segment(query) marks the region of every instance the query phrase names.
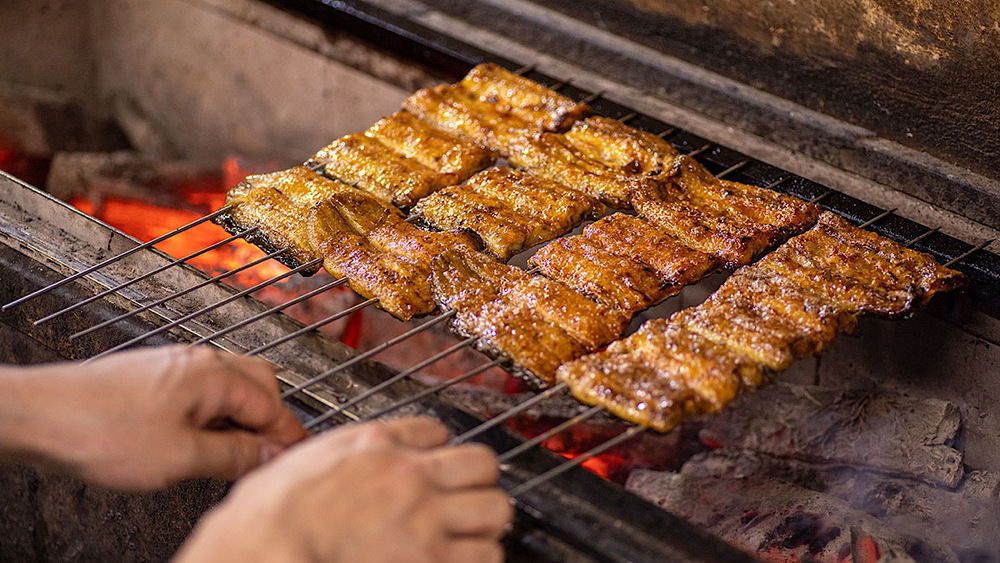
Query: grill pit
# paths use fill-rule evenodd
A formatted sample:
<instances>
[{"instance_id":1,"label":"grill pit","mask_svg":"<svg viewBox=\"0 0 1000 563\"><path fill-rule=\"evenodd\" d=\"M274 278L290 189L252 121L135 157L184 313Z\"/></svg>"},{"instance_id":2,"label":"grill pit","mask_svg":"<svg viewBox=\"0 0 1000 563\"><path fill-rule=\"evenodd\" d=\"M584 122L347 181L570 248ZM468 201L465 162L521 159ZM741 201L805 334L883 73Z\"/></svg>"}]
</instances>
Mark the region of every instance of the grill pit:
<instances>
[{"instance_id":1,"label":"grill pit","mask_svg":"<svg viewBox=\"0 0 1000 563\"><path fill-rule=\"evenodd\" d=\"M749 405L735 405L720 417L698 422L665 436L646 433L587 462L591 469L688 518L722 538L759 552L764 557L813 557L833 561L844 561L845 549L857 562L870 555L939 553L941 542L959 558L1000 552L990 541L998 535L966 535L979 540L964 543L955 539L968 530L945 530L955 534L923 544L907 540L925 530L937 530L936 520L918 520L916 527L887 531L872 522L889 514L897 522L920 512L888 512L891 499L904 499L903 504L951 503L941 518L960 518L962 514L981 515L984 530L993 526L987 510L998 491L989 485L1000 468L1000 425L990 408L1000 389L992 376L1000 358L993 343L1000 342L1000 331L994 317L980 313L966 298L937 303L934 313L902 324L865 320L860 337L842 339L820 360L800 362L781 379L810 395L811 386L846 388L873 388L872 394L910 394L922 401L942 401L961 415L962 429L949 436L944 445L962 455L958 466L963 480L928 484L913 474L859 467L856 459L815 459L823 455L776 452L765 439L753 444L733 438L751 434L765 421L759 416L773 407L764 394L748 397ZM283 143L291 134L261 135L278 124L270 123L247 135L235 130L245 120L241 114L220 117L205 127L231 134L223 140L205 138L208 133L189 130L191 123L171 124L176 106L155 104L162 95L141 79L149 77L150 69L137 69L135 85L116 75L95 88L102 94L68 113L81 115L102 105L117 118L104 148L117 149L127 140L134 149L129 166L117 165L118 177L86 183L90 200L131 197L150 203L163 203L159 179L204 172L225 177L227 163L236 161L237 174L220 182L224 188L243 172L257 168L274 169L303 156L337 136L365 128L380 115L391 112L410 89L435 81L420 67L393 60L377 49L368 48L367 55L346 37L334 35L305 48L300 45L305 29L273 31L294 20L256 2L219 2L194 3L185 13L174 3L167 3L164 13L185 22L204 17L206 26L224 20L227 39L241 38L229 46L236 52L242 44L294 52L292 66L299 75L335 74L335 91L355 76L360 67L379 80L369 104L358 104L358 93L339 91L334 126L317 127L315 119L297 129L293 145ZM39 302L36 311L17 311L16 318L5 314L3 329L15 341L44 342L38 350L8 359L18 363L87 354L65 344L66 336L94 321L80 318L77 324L32 328L26 321L59 309L57 301ZM479 387L453 388L447 396L472 411L494 416L529 396L512 394L522 390L501 371L495 369L478 378ZM404 326L370 309L325 327L331 336L365 351L423 321ZM522 514L521 527L509 546L511 553L576 553L607 549L610 538L597 538L594 545L564 546L564 536L549 534L544 521L553 513L528 513ZM70 142L62 135L59 142L22 152L26 170L46 179L76 177L85 166L65 148L92 150L80 139ZM569 458L623 431L627 426L609 416L597 415L545 444ZM513 418L506 426L530 438L576 415L583 409L574 402L552 400ZM398 369L406 368L456 342L442 330L433 330L378 358ZM316 394L302 409L330 407L386 376L386 369L363 369L358 379ZM243 68L242 74L194 91L204 96L198 102L221 113L238 78L270 83L263 69ZM97 13L113 8L126 8L115 16L128 24L120 36L101 38L110 45L134 40L146 17L129 2L93 2L89 7ZM174 56L186 63L196 59L151 47L134 61L116 60L117 55L104 58L100 63L130 72L147 63L168 77L177 69L157 66ZM329 368L328 355L337 359L347 358L348 350L317 338L307 360L292 366L300 373L317 374ZM84 342L86 350L99 352L163 320L153 312L135 324ZM424 382L444 380L484 363L480 356L471 353L428 370ZM253 326L251 335L233 334L230 344L239 349L241 339L264 341L301 326L280 317L267 327ZM592 501L586 493L594 484L574 474L555 497L574 506ZM721 279L690 289L651 316L668 314L670 309L698 303ZM173 331L156 342L191 339L233 322L230 313L205 318L206 332ZM649 505L627 503L624 512L604 514L609 521L625 521L640 528L646 520L641 511ZM764 520L762 507L770 501L773 514L763 535L737 533L745 518ZM412 383L386 397L377 396L367 408L374 412L420 387ZM553 462L548 458L527 460L515 473L522 481ZM331 44L356 48L335 63L315 56L328 51ZM30 259L3 275L27 279L32 266ZM257 109L264 118L286 116L288 111L265 105ZM352 296L349 292L338 292L341 302L317 308L320 318ZM55 237L53 247L42 254L73 248L73 242ZM648 541L639 534L616 540L634 543L641 554ZM471 423L461 414L445 414L457 429ZM29 292L27 284L11 288L4 302ZM877 498L871 503L851 503L851 492ZM566 500L564 492L579 487L585 490L580 499ZM739 496L740 504L719 508L718 499ZM258 157L227 157L233 150L260 153ZM227 54L206 65L213 70L226 65ZM291 291L297 294L317 286L314 279ZM200 303L193 301L176 306L179 311L195 310ZM808 502L812 511L796 512L787 507ZM128 307L130 299L143 299L140 294L106 306ZM72 181L53 189L68 197ZM273 147L255 145L261 136L274 140ZM261 20L235 13L234 6L248 10ZM287 348L278 348L282 362L294 355ZM889 488L902 490L897 496L877 497ZM926 445L910 437L907 442L915 451ZM847 528L837 522L857 517L858 524ZM113 250L124 248L124 241L111 236ZM166 207L191 208L191 202L183 200ZM259 304L250 304L245 315L264 310ZM122 266L120 276L135 275L137 270ZM68 304L80 299L79 293L61 297ZM140 107L141 120L123 109ZM80 123L108 123L101 119L81 118ZM79 8L61 6L64 18ZM123 95L132 100L130 104L115 103ZM577 524L557 523L564 532ZM201 213L219 207L214 204L197 209ZM248 62L229 60L229 66L238 67ZM114 153L99 155L114 164ZM70 218L84 230L82 217ZM204 505L190 502L195 514ZM724 152L707 156L724 160ZM291 294L283 293L276 298L279 303ZM33 129L49 131L43 122ZM551 507L551 498L538 503ZM750 475L749 479L733 479L737 475ZM426 404L412 412L426 412ZM727 166L714 162L720 172ZM816 511L829 514L821 520ZM249 37L264 34L265 40ZM682 141L697 145L697 139ZM106 310L97 316L108 318Z\"/></svg>"}]
</instances>

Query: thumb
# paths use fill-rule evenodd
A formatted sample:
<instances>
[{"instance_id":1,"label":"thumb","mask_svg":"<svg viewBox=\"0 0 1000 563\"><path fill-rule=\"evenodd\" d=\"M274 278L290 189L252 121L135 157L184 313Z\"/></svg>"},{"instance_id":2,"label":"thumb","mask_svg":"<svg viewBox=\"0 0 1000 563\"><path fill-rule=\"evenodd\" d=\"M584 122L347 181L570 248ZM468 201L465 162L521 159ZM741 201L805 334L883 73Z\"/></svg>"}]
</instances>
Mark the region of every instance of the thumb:
<instances>
[{"instance_id":1,"label":"thumb","mask_svg":"<svg viewBox=\"0 0 1000 563\"><path fill-rule=\"evenodd\" d=\"M218 431L204 431L196 434L195 439L194 457L191 468L191 476L210 477L234 480L276 455L285 447L281 445L267 440L261 436L237 429Z\"/></svg>"}]
</instances>

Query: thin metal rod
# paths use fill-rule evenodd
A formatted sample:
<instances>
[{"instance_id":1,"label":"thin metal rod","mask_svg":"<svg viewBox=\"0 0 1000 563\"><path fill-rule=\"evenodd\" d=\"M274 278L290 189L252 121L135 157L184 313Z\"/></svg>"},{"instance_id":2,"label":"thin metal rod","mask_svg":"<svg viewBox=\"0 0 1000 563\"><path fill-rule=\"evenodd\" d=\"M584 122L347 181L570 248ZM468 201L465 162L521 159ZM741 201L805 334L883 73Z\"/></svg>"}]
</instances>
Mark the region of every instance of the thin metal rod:
<instances>
[{"instance_id":1,"label":"thin metal rod","mask_svg":"<svg viewBox=\"0 0 1000 563\"><path fill-rule=\"evenodd\" d=\"M522 67L514 71L513 70L513 74L518 75L522 75L526 73L530 72L536 68L537 64L530 64Z\"/></svg>"},{"instance_id":2,"label":"thin metal rod","mask_svg":"<svg viewBox=\"0 0 1000 563\"><path fill-rule=\"evenodd\" d=\"M835 193L834 190L829 190L810 200L809 203L816 203Z\"/></svg>"},{"instance_id":3,"label":"thin metal rod","mask_svg":"<svg viewBox=\"0 0 1000 563\"><path fill-rule=\"evenodd\" d=\"M706 151L713 146L712 143L707 143L700 148L688 153L688 156L695 157Z\"/></svg>"},{"instance_id":4,"label":"thin metal rod","mask_svg":"<svg viewBox=\"0 0 1000 563\"><path fill-rule=\"evenodd\" d=\"M459 435L452 438L449 442L450 446L460 444L500 424L514 416L524 411L558 393L565 390L568 386L565 382L561 382L553 386L498 415L474 427Z\"/></svg>"},{"instance_id":5,"label":"thin metal rod","mask_svg":"<svg viewBox=\"0 0 1000 563\"><path fill-rule=\"evenodd\" d=\"M785 182L789 179L789 177L785 177L775 181L764 187L767 189L774 189Z\"/></svg>"},{"instance_id":6,"label":"thin metal rod","mask_svg":"<svg viewBox=\"0 0 1000 563\"><path fill-rule=\"evenodd\" d=\"M957 257L951 260L944 264L945 267L949 267L954 264L961 260L966 258L971 255L985 248L997 240L995 239L990 239L983 242Z\"/></svg>"},{"instance_id":7,"label":"thin metal rod","mask_svg":"<svg viewBox=\"0 0 1000 563\"><path fill-rule=\"evenodd\" d=\"M746 165L751 161L745 160L738 163L723 171L716 175L716 178L721 179L725 176L741 168Z\"/></svg>"},{"instance_id":8,"label":"thin metal rod","mask_svg":"<svg viewBox=\"0 0 1000 563\"><path fill-rule=\"evenodd\" d=\"M417 401L425 397L436 393L446 388L469 379L493 367L498 366L503 363L503 359L498 358L486 364L473 369L455 378L439 383L370 415L364 417L364 420L369 420L377 418Z\"/></svg>"},{"instance_id":9,"label":"thin metal rod","mask_svg":"<svg viewBox=\"0 0 1000 563\"><path fill-rule=\"evenodd\" d=\"M470 337L445 350L397 374L360 394L353 397L344 403L304 423L304 428L309 430L346 409L373 395L457 351L475 342L476 337Z\"/></svg>"},{"instance_id":10,"label":"thin metal rod","mask_svg":"<svg viewBox=\"0 0 1000 563\"><path fill-rule=\"evenodd\" d=\"M569 419L547 431L509 450L498 456L499 463L504 463L515 457L553 437L605 410L601 405L596 405L589 408L583 412Z\"/></svg>"},{"instance_id":11,"label":"thin metal rod","mask_svg":"<svg viewBox=\"0 0 1000 563\"><path fill-rule=\"evenodd\" d=\"M221 241L181 258L176 258L165 264L151 271L107 289L82 301L69 306L35 321L33 325L38 326L61 316L118 291L182 263L227 244L239 238L257 231L260 227L252 227Z\"/></svg>"},{"instance_id":12,"label":"thin metal rod","mask_svg":"<svg viewBox=\"0 0 1000 563\"><path fill-rule=\"evenodd\" d=\"M165 302L187 294L225 278L250 268L290 250L290 247L278 250L251 262L230 270L206 280L184 290L174 293L138 308L71 335L69 338L71 341L105 327L148 310Z\"/></svg>"},{"instance_id":13,"label":"thin metal rod","mask_svg":"<svg viewBox=\"0 0 1000 563\"><path fill-rule=\"evenodd\" d=\"M639 116L639 114L635 112L631 112L617 119L620 123L625 124L629 121L633 120Z\"/></svg>"},{"instance_id":14,"label":"thin metal rod","mask_svg":"<svg viewBox=\"0 0 1000 563\"><path fill-rule=\"evenodd\" d=\"M301 271L322 263L323 258L316 258L289 271L244 290L218 302L186 315L107 350L85 361L89 362L129 347L181 324L201 315L221 307L258 290L271 285L289 277Z\"/></svg>"},{"instance_id":15,"label":"thin metal rod","mask_svg":"<svg viewBox=\"0 0 1000 563\"><path fill-rule=\"evenodd\" d=\"M418 326L342 363L284 392L281 398L286 398L311 386L347 368L357 364L387 349L408 339L413 336L447 320L455 315L456 311L448 311Z\"/></svg>"},{"instance_id":16,"label":"thin metal rod","mask_svg":"<svg viewBox=\"0 0 1000 563\"><path fill-rule=\"evenodd\" d=\"M932 228L920 235L903 244L904 247L909 247L914 244L933 234L937 233L940 229L940 227Z\"/></svg>"},{"instance_id":17,"label":"thin metal rod","mask_svg":"<svg viewBox=\"0 0 1000 563\"><path fill-rule=\"evenodd\" d=\"M676 127L671 127L667 129L656 134L658 136L662 138L666 138L674 133L678 130Z\"/></svg>"},{"instance_id":18,"label":"thin metal rod","mask_svg":"<svg viewBox=\"0 0 1000 563\"><path fill-rule=\"evenodd\" d=\"M533 267L527 270L525 270L525 273L529 275L533 275L538 273L541 271L541 267L537 266L533 266Z\"/></svg>"},{"instance_id":19,"label":"thin metal rod","mask_svg":"<svg viewBox=\"0 0 1000 563\"><path fill-rule=\"evenodd\" d=\"M171 237L212 219L234 208L238 204L230 204L212 213L149 241L83 270L4 305L1 310L6 310L42 295L120 260L145 248L150 247Z\"/></svg>"},{"instance_id":20,"label":"thin metal rod","mask_svg":"<svg viewBox=\"0 0 1000 563\"><path fill-rule=\"evenodd\" d=\"M515 497L561 474L591 458L602 453L607 450L628 440L647 429L643 426L633 426L617 436L582 454L511 489L508 493L511 497Z\"/></svg>"},{"instance_id":21,"label":"thin metal rod","mask_svg":"<svg viewBox=\"0 0 1000 563\"><path fill-rule=\"evenodd\" d=\"M288 341L292 340L304 334L328 324L378 302L378 298L370 298L347 309L339 312L315 323L285 335L274 341L247 352L245 356L255 356Z\"/></svg>"},{"instance_id":22,"label":"thin metal rod","mask_svg":"<svg viewBox=\"0 0 1000 563\"><path fill-rule=\"evenodd\" d=\"M556 91L568 85L569 85L570 81L569 80L566 80L558 82L548 88L552 90Z\"/></svg>"},{"instance_id":23,"label":"thin metal rod","mask_svg":"<svg viewBox=\"0 0 1000 563\"><path fill-rule=\"evenodd\" d=\"M596 92L578 101L578 103L584 104L588 104L594 101L602 96L605 92Z\"/></svg>"},{"instance_id":24,"label":"thin metal rod","mask_svg":"<svg viewBox=\"0 0 1000 563\"><path fill-rule=\"evenodd\" d=\"M887 210L875 217L857 226L857 228L864 229L895 212L899 208L894 208Z\"/></svg>"},{"instance_id":25,"label":"thin metal rod","mask_svg":"<svg viewBox=\"0 0 1000 563\"><path fill-rule=\"evenodd\" d=\"M344 285L348 282L348 278L340 278L277 306L273 307L228 327L210 335L204 337L190 344L189 346L199 345L223 336L260 320L268 316L276 313L336 287Z\"/></svg>"}]
</instances>

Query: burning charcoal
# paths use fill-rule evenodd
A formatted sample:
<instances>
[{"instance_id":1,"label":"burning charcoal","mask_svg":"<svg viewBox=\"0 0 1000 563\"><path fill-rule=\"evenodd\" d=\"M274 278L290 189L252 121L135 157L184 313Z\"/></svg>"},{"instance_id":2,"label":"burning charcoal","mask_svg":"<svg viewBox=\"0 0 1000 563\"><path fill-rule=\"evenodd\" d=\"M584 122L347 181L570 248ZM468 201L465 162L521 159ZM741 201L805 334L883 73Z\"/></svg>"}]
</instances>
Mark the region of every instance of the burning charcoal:
<instances>
[{"instance_id":1,"label":"burning charcoal","mask_svg":"<svg viewBox=\"0 0 1000 563\"><path fill-rule=\"evenodd\" d=\"M629 477L626 488L681 516L736 545L754 551L765 560L778 561L812 560L840 562L855 554L854 561L912 561L917 553L920 560L957 561L956 555L945 547L903 535L879 519L851 507L840 499L791 484L779 482L766 475L753 474L738 478L719 477L637 470Z\"/></svg>"},{"instance_id":2,"label":"burning charcoal","mask_svg":"<svg viewBox=\"0 0 1000 563\"><path fill-rule=\"evenodd\" d=\"M778 457L870 469L948 487L955 487L961 482L963 474L963 453L951 446L961 426L960 412L955 405L942 400L917 398L865 390L839 390L805 386L774 385L754 393L740 396L729 409L705 419L704 436L721 447L746 449Z\"/></svg>"},{"instance_id":3,"label":"burning charcoal","mask_svg":"<svg viewBox=\"0 0 1000 563\"><path fill-rule=\"evenodd\" d=\"M762 476L838 498L850 507L878 518L901 533L918 538L933 538L932 543L950 546L954 552L977 550L995 553L1000 532L1000 474L986 471L970 471L955 490L933 486L921 481L898 478L875 472L840 466L833 466L776 458L745 451L736 452L719 450L705 455L698 455L687 462L679 472L687 477L698 479L741 479L750 476L757 478Z\"/></svg>"}]
</instances>

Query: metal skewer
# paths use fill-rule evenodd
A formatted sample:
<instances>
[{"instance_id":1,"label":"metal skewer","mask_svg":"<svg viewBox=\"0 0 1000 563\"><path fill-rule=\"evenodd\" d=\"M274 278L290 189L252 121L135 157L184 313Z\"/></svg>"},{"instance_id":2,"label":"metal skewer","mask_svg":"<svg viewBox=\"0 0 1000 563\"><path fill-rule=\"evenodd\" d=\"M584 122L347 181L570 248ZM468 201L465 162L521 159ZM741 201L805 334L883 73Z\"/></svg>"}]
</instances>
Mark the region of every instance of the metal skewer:
<instances>
[{"instance_id":1,"label":"metal skewer","mask_svg":"<svg viewBox=\"0 0 1000 563\"><path fill-rule=\"evenodd\" d=\"M315 384L346 368L357 364L411 337L453 317L457 313L454 311L448 311L416 327L342 363L282 393L282 398L286 398Z\"/></svg>"},{"instance_id":2,"label":"metal skewer","mask_svg":"<svg viewBox=\"0 0 1000 563\"><path fill-rule=\"evenodd\" d=\"M4 305L1 310L6 310L35 298L118 261L145 248L150 247L169 238L214 218L234 208L238 204L230 204L212 213L145 243L139 245L122 253L60 280Z\"/></svg>"},{"instance_id":3,"label":"metal skewer","mask_svg":"<svg viewBox=\"0 0 1000 563\"><path fill-rule=\"evenodd\" d=\"M880 220L890 215L895 212L899 208L893 208L888 210L887 210L873 218L857 226L859 227L857 228L864 229L870 226Z\"/></svg>"},{"instance_id":4,"label":"metal skewer","mask_svg":"<svg viewBox=\"0 0 1000 563\"><path fill-rule=\"evenodd\" d=\"M204 337L190 344L192 346L205 343L230 333L301 302L302 302L336 287L344 285L348 282L348 278L340 278L279 305L275 306L219 331Z\"/></svg>"},{"instance_id":5,"label":"metal skewer","mask_svg":"<svg viewBox=\"0 0 1000 563\"><path fill-rule=\"evenodd\" d=\"M184 290L176 292L139 308L128 312L71 335L68 339L72 341L95 331L133 316L141 313L168 301L187 294L225 278L250 268L290 250L290 246L273 252L249 263L230 270L206 280Z\"/></svg>"},{"instance_id":6,"label":"metal skewer","mask_svg":"<svg viewBox=\"0 0 1000 563\"><path fill-rule=\"evenodd\" d=\"M272 348L339 319L378 302L378 298L371 298L310 325L293 332L285 335L274 341L254 349L246 353L246 356L256 356Z\"/></svg>"},{"instance_id":7,"label":"metal skewer","mask_svg":"<svg viewBox=\"0 0 1000 563\"><path fill-rule=\"evenodd\" d=\"M600 454L609 449L624 442L647 429L643 426L633 426L617 436L590 450L535 477L530 479L508 491L510 497L515 497L561 474L595 456Z\"/></svg>"},{"instance_id":8,"label":"metal skewer","mask_svg":"<svg viewBox=\"0 0 1000 563\"><path fill-rule=\"evenodd\" d=\"M747 165L751 161L747 160L738 163L723 171L716 175L716 178L721 179L725 176Z\"/></svg>"},{"instance_id":9,"label":"metal skewer","mask_svg":"<svg viewBox=\"0 0 1000 563\"><path fill-rule=\"evenodd\" d=\"M502 423L512 417L524 411L558 393L565 390L568 386L565 382L561 382L553 386L494 417L453 438L449 442L450 446L462 443Z\"/></svg>"},{"instance_id":10,"label":"metal skewer","mask_svg":"<svg viewBox=\"0 0 1000 563\"><path fill-rule=\"evenodd\" d=\"M455 378L439 383L379 411L363 418L369 420L375 419L417 401L422 398L436 393L446 388L469 379L493 367L498 366L504 362L504 359L498 358L486 364L473 369Z\"/></svg>"},{"instance_id":11,"label":"metal skewer","mask_svg":"<svg viewBox=\"0 0 1000 563\"><path fill-rule=\"evenodd\" d=\"M103 291L84 300L69 306L35 321L33 325L38 326L61 316L118 291L182 263L257 231L260 227L253 227L193 253L181 258L175 258L166 264L146 273Z\"/></svg>"},{"instance_id":12,"label":"metal skewer","mask_svg":"<svg viewBox=\"0 0 1000 563\"><path fill-rule=\"evenodd\" d=\"M605 93L603 92L596 92L578 101L577 103L584 104L588 104L594 101L602 96Z\"/></svg>"},{"instance_id":13,"label":"metal skewer","mask_svg":"<svg viewBox=\"0 0 1000 563\"><path fill-rule=\"evenodd\" d=\"M323 258L317 258L289 271L237 293L228 298L181 317L175 320L107 350L86 360L86 363L131 346L179 325L201 315L223 306L258 290L271 285L289 277L301 271L322 263Z\"/></svg>"},{"instance_id":14,"label":"metal skewer","mask_svg":"<svg viewBox=\"0 0 1000 563\"><path fill-rule=\"evenodd\" d=\"M940 231L940 227L932 228L920 235L903 244L904 247L909 247L914 244L915 244L923 239Z\"/></svg>"},{"instance_id":15,"label":"metal skewer","mask_svg":"<svg viewBox=\"0 0 1000 563\"><path fill-rule=\"evenodd\" d=\"M993 243L997 239L989 239L979 244L957 257L952 259L943 265L946 267L949 267L954 264L963 259L983 249Z\"/></svg>"},{"instance_id":16,"label":"metal skewer","mask_svg":"<svg viewBox=\"0 0 1000 563\"><path fill-rule=\"evenodd\" d=\"M605 409L600 405L594 405L581 413L569 419L547 431L509 450L498 456L498 461L502 464L549 439L603 411Z\"/></svg>"},{"instance_id":17,"label":"metal skewer","mask_svg":"<svg viewBox=\"0 0 1000 563\"><path fill-rule=\"evenodd\" d=\"M687 156L696 157L709 149L714 145L711 143L707 143L699 148L687 154Z\"/></svg>"},{"instance_id":18,"label":"metal skewer","mask_svg":"<svg viewBox=\"0 0 1000 563\"><path fill-rule=\"evenodd\" d=\"M304 423L304 428L310 430L317 425L334 416L340 412L377 393L384 389L455 352L462 349L475 342L476 337L470 337L405 370L359 394L342 404Z\"/></svg>"}]
</instances>

